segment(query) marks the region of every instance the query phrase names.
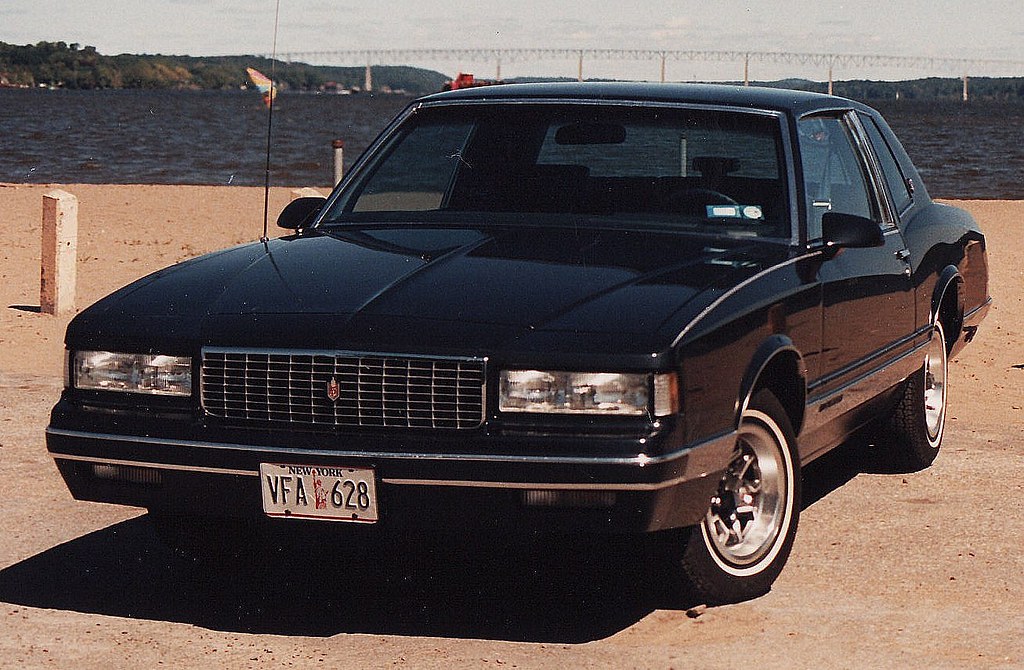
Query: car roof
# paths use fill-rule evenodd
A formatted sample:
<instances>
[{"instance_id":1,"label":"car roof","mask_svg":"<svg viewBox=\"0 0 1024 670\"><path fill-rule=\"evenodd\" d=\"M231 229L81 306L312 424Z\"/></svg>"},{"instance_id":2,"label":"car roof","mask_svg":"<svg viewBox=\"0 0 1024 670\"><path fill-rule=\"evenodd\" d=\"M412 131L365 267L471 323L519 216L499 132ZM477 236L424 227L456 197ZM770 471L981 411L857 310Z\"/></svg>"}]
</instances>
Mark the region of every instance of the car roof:
<instances>
[{"instance_id":1,"label":"car roof","mask_svg":"<svg viewBox=\"0 0 1024 670\"><path fill-rule=\"evenodd\" d=\"M665 103L684 103L782 111L798 116L815 110L852 109L873 112L869 107L845 98L804 91L777 88L716 84L613 82L558 82L554 83L523 83L480 86L429 95L420 100L426 102L475 100L496 102L546 99L646 102Z\"/></svg>"}]
</instances>

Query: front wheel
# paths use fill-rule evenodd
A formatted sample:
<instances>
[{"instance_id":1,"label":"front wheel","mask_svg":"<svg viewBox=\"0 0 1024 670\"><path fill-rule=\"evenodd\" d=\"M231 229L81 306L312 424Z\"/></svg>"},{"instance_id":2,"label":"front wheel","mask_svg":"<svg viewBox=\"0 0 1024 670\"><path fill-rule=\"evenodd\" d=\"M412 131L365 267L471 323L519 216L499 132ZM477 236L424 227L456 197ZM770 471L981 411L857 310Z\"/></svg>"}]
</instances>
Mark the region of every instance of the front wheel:
<instances>
[{"instance_id":1,"label":"front wheel","mask_svg":"<svg viewBox=\"0 0 1024 670\"><path fill-rule=\"evenodd\" d=\"M702 522L684 532L680 563L683 574L696 595L709 604L722 604L750 599L768 592L788 558L797 529L800 509L800 474L794 434L787 415L774 395L769 390L760 390L752 397L740 423L734 457L721 481Z\"/></svg>"}]
</instances>

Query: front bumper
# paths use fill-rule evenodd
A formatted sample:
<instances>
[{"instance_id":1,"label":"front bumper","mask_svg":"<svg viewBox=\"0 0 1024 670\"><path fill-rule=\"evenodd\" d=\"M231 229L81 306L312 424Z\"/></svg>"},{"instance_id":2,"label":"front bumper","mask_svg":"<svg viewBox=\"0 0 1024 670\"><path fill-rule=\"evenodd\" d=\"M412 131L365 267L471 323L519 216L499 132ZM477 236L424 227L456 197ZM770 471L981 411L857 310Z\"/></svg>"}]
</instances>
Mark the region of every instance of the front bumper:
<instances>
[{"instance_id":1,"label":"front bumper","mask_svg":"<svg viewBox=\"0 0 1024 670\"><path fill-rule=\"evenodd\" d=\"M371 442L347 441L345 449L315 449L266 443L256 444L95 432L53 423L46 430L47 446L74 498L142 507L163 513L237 517L263 517L258 465L265 463L373 468L377 481L380 520L377 525L385 529L433 531L482 527L498 530L617 532L643 532L692 525L702 518L733 451L736 435L730 432L653 457L634 450L633 455L551 456L486 452L472 453L461 443L459 452L447 453L434 442L428 450L387 451Z\"/></svg>"}]
</instances>

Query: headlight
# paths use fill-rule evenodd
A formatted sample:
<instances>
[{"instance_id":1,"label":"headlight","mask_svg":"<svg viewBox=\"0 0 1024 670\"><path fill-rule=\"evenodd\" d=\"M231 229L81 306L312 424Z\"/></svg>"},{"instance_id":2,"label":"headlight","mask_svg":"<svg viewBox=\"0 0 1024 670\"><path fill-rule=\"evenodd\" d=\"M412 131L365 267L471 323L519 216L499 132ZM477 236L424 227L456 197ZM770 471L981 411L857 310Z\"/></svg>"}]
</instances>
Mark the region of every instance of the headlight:
<instances>
[{"instance_id":1,"label":"headlight","mask_svg":"<svg viewBox=\"0 0 1024 670\"><path fill-rule=\"evenodd\" d=\"M192 391L192 369L190 357L172 356L153 354L132 354L97 351L76 351L73 358L71 373L71 382L76 389L107 390L173 396L190 396Z\"/></svg>"},{"instance_id":2,"label":"headlight","mask_svg":"<svg viewBox=\"0 0 1024 670\"><path fill-rule=\"evenodd\" d=\"M572 414L622 415L635 416L652 413L656 416L666 416L677 411L676 380L675 374L638 374L563 372L528 370L508 370L500 372L499 409L504 412Z\"/></svg>"}]
</instances>

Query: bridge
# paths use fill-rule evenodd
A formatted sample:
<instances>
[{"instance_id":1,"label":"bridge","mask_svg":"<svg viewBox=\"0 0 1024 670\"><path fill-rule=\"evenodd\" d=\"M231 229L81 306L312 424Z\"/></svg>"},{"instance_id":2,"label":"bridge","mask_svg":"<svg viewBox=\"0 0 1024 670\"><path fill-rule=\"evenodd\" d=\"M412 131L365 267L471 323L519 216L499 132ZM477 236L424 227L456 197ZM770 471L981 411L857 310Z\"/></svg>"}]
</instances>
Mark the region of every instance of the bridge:
<instances>
[{"instance_id":1,"label":"bridge","mask_svg":"<svg viewBox=\"0 0 1024 670\"><path fill-rule=\"evenodd\" d=\"M366 90L372 90L372 66L461 61L468 63L495 63L495 78L501 80L502 63L516 63L565 60L576 64L576 79L584 80L584 63L591 61L648 61L660 64L660 82L666 82L666 66L669 61L743 63L743 84L750 84L750 63L768 63L819 67L827 71L828 91L832 92L834 69L853 67L884 67L925 72L934 76L957 76L963 79L966 100L968 74L992 76L1024 76L1024 61L1011 60L921 56L721 50L582 49L553 48L428 48L422 49L315 50L280 53L277 57L286 62L302 61L328 65L357 65L366 67Z\"/></svg>"}]
</instances>

